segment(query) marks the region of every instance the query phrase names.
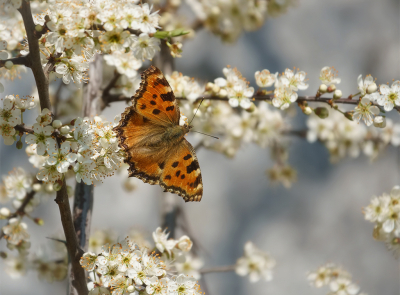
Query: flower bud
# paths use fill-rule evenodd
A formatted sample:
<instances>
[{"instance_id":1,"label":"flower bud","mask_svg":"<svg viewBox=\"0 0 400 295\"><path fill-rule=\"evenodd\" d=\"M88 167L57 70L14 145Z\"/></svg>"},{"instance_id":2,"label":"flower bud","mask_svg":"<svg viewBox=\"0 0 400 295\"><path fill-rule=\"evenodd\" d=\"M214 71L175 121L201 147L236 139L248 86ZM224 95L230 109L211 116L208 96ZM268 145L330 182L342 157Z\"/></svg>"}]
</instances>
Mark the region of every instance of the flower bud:
<instances>
[{"instance_id":1,"label":"flower bud","mask_svg":"<svg viewBox=\"0 0 400 295\"><path fill-rule=\"evenodd\" d=\"M62 126L62 122L59 120L54 120L52 124L52 126L56 129L60 128Z\"/></svg>"},{"instance_id":2,"label":"flower bud","mask_svg":"<svg viewBox=\"0 0 400 295\"><path fill-rule=\"evenodd\" d=\"M327 108L323 107L319 107L315 109L314 108L314 112L319 118L324 119L328 117L329 116L329 112Z\"/></svg>"},{"instance_id":3,"label":"flower bud","mask_svg":"<svg viewBox=\"0 0 400 295\"><path fill-rule=\"evenodd\" d=\"M208 82L205 87L205 90L208 91L212 91L212 90L214 86L215 85L211 82Z\"/></svg>"},{"instance_id":4,"label":"flower bud","mask_svg":"<svg viewBox=\"0 0 400 295\"><path fill-rule=\"evenodd\" d=\"M220 89L219 94L220 97L226 97L228 93L227 92L225 89Z\"/></svg>"},{"instance_id":5,"label":"flower bud","mask_svg":"<svg viewBox=\"0 0 400 295\"><path fill-rule=\"evenodd\" d=\"M38 25L35 26L35 30L38 32L40 32L44 29L43 28L42 26L38 24Z\"/></svg>"},{"instance_id":6,"label":"flower bud","mask_svg":"<svg viewBox=\"0 0 400 295\"><path fill-rule=\"evenodd\" d=\"M332 84L328 87L327 92L329 92L330 93L335 91L336 89L336 88L335 84Z\"/></svg>"},{"instance_id":7,"label":"flower bud","mask_svg":"<svg viewBox=\"0 0 400 295\"><path fill-rule=\"evenodd\" d=\"M44 225L44 220L40 218L34 218L34 222L39 225L41 226Z\"/></svg>"},{"instance_id":8,"label":"flower bud","mask_svg":"<svg viewBox=\"0 0 400 295\"><path fill-rule=\"evenodd\" d=\"M78 143L76 142L71 142L71 149L73 150L77 150L78 148Z\"/></svg>"},{"instance_id":9,"label":"flower bud","mask_svg":"<svg viewBox=\"0 0 400 295\"><path fill-rule=\"evenodd\" d=\"M135 290L134 286L130 285L131 286L128 286L127 290L129 293L133 293Z\"/></svg>"},{"instance_id":10,"label":"flower bud","mask_svg":"<svg viewBox=\"0 0 400 295\"><path fill-rule=\"evenodd\" d=\"M321 84L319 88L319 92L322 93L326 93L327 91L327 86L325 84Z\"/></svg>"},{"instance_id":11,"label":"flower bud","mask_svg":"<svg viewBox=\"0 0 400 295\"><path fill-rule=\"evenodd\" d=\"M386 126L386 118L382 116L376 116L373 123L375 127L380 128L385 128Z\"/></svg>"},{"instance_id":12,"label":"flower bud","mask_svg":"<svg viewBox=\"0 0 400 295\"><path fill-rule=\"evenodd\" d=\"M55 192L56 190L56 192L60 190L61 190L62 186L57 182L53 184L53 188Z\"/></svg>"},{"instance_id":13,"label":"flower bud","mask_svg":"<svg viewBox=\"0 0 400 295\"><path fill-rule=\"evenodd\" d=\"M304 108L303 111L304 114L309 115L313 112L312 111L311 107L308 106Z\"/></svg>"},{"instance_id":14,"label":"flower bud","mask_svg":"<svg viewBox=\"0 0 400 295\"><path fill-rule=\"evenodd\" d=\"M193 244L189 237L185 235L184 234L179 240L176 246L178 248L184 252L189 252L191 249Z\"/></svg>"},{"instance_id":15,"label":"flower bud","mask_svg":"<svg viewBox=\"0 0 400 295\"><path fill-rule=\"evenodd\" d=\"M14 65L12 61L6 61L5 64L4 64L7 69L11 69L13 65Z\"/></svg>"},{"instance_id":16,"label":"flower bud","mask_svg":"<svg viewBox=\"0 0 400 295\"><path fill-rule=\"evenodd\" d=\"M4 207L3 207L1 208L0 209L0 219L5 219L9 217L10 215L10 210L8 208Z\"/></svg>"},{"instance_id":17,"label":"flower bud","mask_svg":"<svg viewBox=\"0 0 400 295\"><path fill-rule=\"evenodd\" d=\"M338 99L342 97L342 91L338 89L334 91L333 97L334 99Z\"/></svg>"},{"instance_id":18,"label":"flower bud","mask_svg":"<svg viewBox=\"0 0 400 295\"><path fill-rule=\"evenodd\" d=\"M19 140L16 144L17 149L22 149L23 147L23 143L20 141Z\"/></svg>"},{"instance_id":19,"label":"flower bud","mask_svg":"<svg viewBox=\"0 0 400 295\"><path fill-rule=\"evenodd\" d=\"M351 111L349 112L345 112L344 115L346 118L352 121L353 121L353 112Z\"/></svg>"},{"instance_id":20,"label":"flower bud","mask_svg":"<svg viewBox=\"0 0 400 295\"><path fill-rule=\"evenodd\" d=\"M370 84L367 88L366 92L369 94L373 93L377 91L377 86L375 82L374 82Z\"/></svg>"},{"instance_id":21,"label":"flower bud","mask_svg":"<svg viewBox=\"0 0 400 295\"><path fill-rule=\"evenodd\" d=\"M68 126L62 126L60 129L61 134L68 134L70 130L70 127Z\"/></svg>"},{"instance_id":22,"label":"flower bud","mask_svg":"<svg viewBox=\"0 0 400 295\"><path fill-rule=\"evenodd\" d=\"M33 191L38 192L41 190L42 186L40 183L34 183L32 187Z\"/></svg>"},{"instance_id":23,"label":"flower bud","mask_svg":"<svg viewBox=\"0 0 400 295\"><path fill-rule=\"evenodd\" d=\"M254 103L252 101L251 104L249 108L248 108L244 110L250 113L253 113L256 109L256 107Z\"/></svg>"}]
</instances>

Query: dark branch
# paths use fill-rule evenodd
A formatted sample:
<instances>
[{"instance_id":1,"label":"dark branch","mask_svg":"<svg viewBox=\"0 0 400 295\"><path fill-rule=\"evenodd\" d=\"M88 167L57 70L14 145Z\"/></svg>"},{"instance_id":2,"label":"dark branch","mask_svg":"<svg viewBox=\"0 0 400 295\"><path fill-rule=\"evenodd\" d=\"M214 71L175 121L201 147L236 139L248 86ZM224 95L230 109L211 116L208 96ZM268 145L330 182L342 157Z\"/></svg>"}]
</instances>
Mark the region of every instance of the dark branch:
<instances>
[{"instance_id":1,"label":"dark branch","mask_svg":"<svg viewBox=\"0 0 400 295\"><path fill-rule=\"evenodd\" d=\"M25 213L25 209L26 207L33 198L35 194L35 192L33 191L29 193L25 196L25 197L22 203L18 209L17 208L16 212L10 215L9 218L13 218L18 216L19 215L24 215Z\"/></svg>"},{"instance_id":2,"label":"dark branch","mask_svg":"<svg viewBox=\"0 0 400 295\"><path fill-rule=\"evenodd\" d=\"M58 204L61 217L61 220L65 235L67 248L71 261L72 272L71 273L73 276L72 284L76 290L79 295L87 295L88 291L85 273L79 262L84 252L80 247L78 241L73 222L68 198L66 182L63 179L62 187L57 193L55 201Z\"/></svg>"},{"instance_id":3,"label":"dark branch","mask_svg":"<svg viewBox=\"0 0 400 295\"><path fill-rule=\"evenodd\" d=\"M15 130L20 132L25 133L33 134L34 132L34 130L30 128L27 128L23 125L16 125L14 128Z\"/></svg>"},{"instance_id":4,"label":"dark branch","mask_svg":"<svg viewBox=\"0 0 400 295\"><path fill-rule=\"evenodd\" d=\"M23 65L30 68L31 66L31 62L29 56L29 54L25 56L21 56L9 59L4 60L0 60L0 68L3 67L5 67L6 62L10 61L14 64L12 65Z\"/></svg>"},{"instance_id":5,"label":"dark branch","mask_svg":"<svg viewBox=\"0 0 400 295\"><path fill-rule=\"evenodd\" d=\"M114 76L110 81L106 87L103 91L102 98L102 103L100 107L101 110L104 110L105 107L109 106L109 102L108 99L114 96L109 94L112 88L114 88L115 85L119 78L120 78L121 74L120 74L116 71L115 70Z\"/></svg>"},{"instance_id":6,"label":"dark branch","mask_svg":"<svg viewBox=\"0 0 400 295\"><path fill-rule=\"evenodd\" d=\"M30 2L26 0L23 0L20 8L18 9L21 14L24 24L27 36L29 47L29 51L30 67L32 70L35 79L40 101L40 105L42 109L45 108L51 109L51 106L49 96L49 90L48 71L46 74L43 70L40 57L40 51L37 34L35 32L35 23L34 25L30 4Z\"/></svg>"}]
</instances>

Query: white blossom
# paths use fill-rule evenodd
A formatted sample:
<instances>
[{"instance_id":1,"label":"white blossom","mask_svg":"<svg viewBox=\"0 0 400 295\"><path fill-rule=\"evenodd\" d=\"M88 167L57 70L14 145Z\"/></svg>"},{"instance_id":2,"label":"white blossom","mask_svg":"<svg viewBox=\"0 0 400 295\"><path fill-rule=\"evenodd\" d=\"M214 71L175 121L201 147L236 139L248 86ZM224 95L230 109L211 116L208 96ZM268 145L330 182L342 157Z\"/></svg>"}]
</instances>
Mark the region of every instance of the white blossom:
<instances>
[{"instance_id":1,"label":"white blossom","mask_svg":"<svg viewBox=\"0 0 400 295\"><path fill-rule=\"evenodd\" d=\"M363 118L364 123L368 126L372 125L374 121L374 116L378 115L380 112L379 108L377 106L373 106L371 103L370 99L366 97L363 97L360 102L355 109L353 116L353 119L357 122L359 122L361 118L362 120Z\"/></svg>"},{"instance_id":2,"label":"white blossom","mask_svg":"<svg viewBox=\"0 0 400 295\"><path fill-rule=\"evenodd\" d=\"M47 164L51 166L56 166L57 170L60 173L64 173L68 171L69 166L77 160L77 155L74 153L70 153L71 143L67 141L62 143L60 148L59 148L55 145L49 147L48 154L49 152L49 157L47 160Z\"/></svg>"},{"instance_id":3,"label":"white blossom","mask_svg":"<svg viewBox=\"0 0 400 295\"><path fill-rule=\"evenodd\" d=\"M142 33L138 36L139 37L133 36L132 43L130 47L136 59L143 60L147 59L152 60L157 51L160 51L160 40L156 38L152 37L151 37L146 33Z\"/></svg>"},{"instance_id":4,"label":"white blossom","mask_svg":"<svg viewBox=\"0 0 400 295\"><path fill-rule=\"evenodd\" d=\"M277 73L275 74L271 74L268 69L263 69L265 70L255 72L255 76L256 82L259 87L269 87L273 85L276 81L277 77Z\"/></svg>"},{"instance_id":5,"label":"white blossom","mask_svg":"<svg viewBox=\"0 0 400 295\"><path fill-rule=\"evenodd\" d=\"M380 93L381 93L380 97L376 100L378 104L384 107L385 111L390 111L394 108L395 104L396 106L400 106L400 81L396 81L392 83L392 84L390 88L389 86L384 84L380 86Z\"/></svg>"},{"instance_id":6,"label":"white blossom","mask_svg":"<svg viewBox=\"0 0 400 295\"><path fill-rule=\"evenodd\" d=\"M27 144L36 145L36 151L38 155L43 156L48 148L56 145L56 142L51 136L54 130L55 129L51 126L47 126L43 127L38 123L33 124L33 129L34 133L26 136L25 141Z\"/></svg>"},{"instance_id":7,"label":"white blossom","mask_svg":"<svg viewBox=\"0 0 400 295\"><path fill-rule=\"evenodd\" d=\"M334 84L339 84L341 81L341 79L337 77L337 73L333 67L330 67L326 66L321 69L320 76L319 78L323 84L327 85Z\"/></svg>"},{"instance_id":8,"label":"white blossom","mask_svg":"<svg viewBox=\"0 0 400 295\"><path fill-rule=\"evenodd\" d=\"M9 220L9 224L3 227L2 230L6 237L8 243L16 245L20 243L22 241L29 241L29 237L30 237L27 231L27 227L26 223L22 222L17 218L12 218Z\"/></svg>"},{"instance_id":9,"label":"white blossom","mask_svg":"<svg viewBox=\"0 0 400 295\"><path fill-rule=\"evenodd\" d=\"M257 282L262 278L268 281L272 280L272 270L275 266L276 262L268 253L263 252L254 246L253 242L246 242L244 249L244 256L238 259L236 266L236 273L241 276L249 275L250 282Z\"/></svg>"},{"instance_id":10,"label":"white blossom","mask_svg":"<svg viewBox=\"0 0 400 295\"><path fill-rule=\"evenodd\" d=\"M3 102L3 108L0 108L0 123L6 123L9 125L13 127L17 125L17 124L21 124L21 110L16 108L14 104L15 100L15 98L11 95L7 96L6 96Z\"/></svg>"}]
</instances>

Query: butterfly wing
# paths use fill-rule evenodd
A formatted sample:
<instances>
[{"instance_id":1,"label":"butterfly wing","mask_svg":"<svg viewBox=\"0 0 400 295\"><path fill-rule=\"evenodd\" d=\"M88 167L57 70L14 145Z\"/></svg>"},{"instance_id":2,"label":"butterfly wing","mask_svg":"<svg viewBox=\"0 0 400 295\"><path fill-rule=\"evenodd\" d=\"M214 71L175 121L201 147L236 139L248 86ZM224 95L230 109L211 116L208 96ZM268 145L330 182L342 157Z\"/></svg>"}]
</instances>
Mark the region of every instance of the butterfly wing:
<instances>
[{"instance_id":1,"label":"butterfly wing","mask_svg":"<svg viewBox=\"0 0 400 295\"><path fill-rule=\"evenodd\" d=\"M139 90L138 90L133 98L134 106L136 112L158 124L165 125L170 125L172 124L179 125L180 113L174 94L169 84L162 73L158 68L152 66L142 73L142 79Z\"/></svg>"},{"instance_id":2,"label":"butterfly wing","mask_svg":"<svg viewBox=\"0 0 400 295\"><path fill-rule=\"evenodd\" d=\"M185 202L192 201L200 201L202 197L203 192L202 177L198 161L194 149L185 138L179 145L179 146L172 149L169 153L167 159L163 164L162 174L160 180L160 184L164 189L166 191L177 194L184 198Z\"/></svg>"},{"instance_id":3,"label":"butterfly wing","mask_svg":"<svg viewBox=\"0 0 400 295\"><path fill-rule=\"evenodd\" d=\"M165 151L160 147L159 143L165 130L163 126L153 123L148 119L139 114L135 111L133 106L126 108L124 113L122 113L120 123L113 129L117 134L120 148L126 152L125 163L129 163L129 177L133 176L138 178L147 183L154 184L158 184L162 171L158 164L162 162L163 157L165 157Z\"/></svg>"}]
</instances>

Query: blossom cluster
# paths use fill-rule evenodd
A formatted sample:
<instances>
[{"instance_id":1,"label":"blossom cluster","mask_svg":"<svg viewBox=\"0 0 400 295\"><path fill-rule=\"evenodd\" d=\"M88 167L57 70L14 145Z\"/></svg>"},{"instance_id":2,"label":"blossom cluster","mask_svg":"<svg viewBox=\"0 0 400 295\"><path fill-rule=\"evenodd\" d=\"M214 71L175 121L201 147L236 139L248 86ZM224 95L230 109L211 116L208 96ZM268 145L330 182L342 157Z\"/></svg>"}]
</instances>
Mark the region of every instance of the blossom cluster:
<instances>
[{"instance_id":1,"label":"blossom cluster","mask_svg":"<svg viewBox=\"0 0 400 295\"><path fill-rule=\"evenodd\" d=\"M272 74L269 70L265 69L264 70L255 72L255 79L257 84L260 88L275 87L273 93L272 104L276 107L284 110L288 108L290 104L296 101L298 97L297 91L307 89L309 85L305 82L307 81L305 72L299 70L295 71L288 69L283 73L279 75L278 73ZM228 67L223 69L223 71L225 78L218 78L214 80L214 83L209 83L207 86L211 93L223 97L228 97L229 103L232 107L236 107L240 106L244 109L250 109L253 105L251 101L255 92L253 87L249 87L246 80L236 68L235 69ZM265 94L272 93L265 90L257 92L260 94Z\"/></svg>"},{"instance_id":2,"label":"blossom cluster","mask_svg":"<svg viewBox=\"0 0 400 295\"><path fill-rule=\"evenodd\" d=\"M373 235L375 239L385 242L387 248L393 252L396 257L399 257L400 253L400 186L394 186L389 195L385 193L380 196L373 198L370 203L364 210L365 219L375 224Z\"/></svg>"},{"instance_id":3,"label":"blossom cluster","mask_svg":"<svg viewBox=\"0 0 400 295\"><path fill-rule=\"evenodd\" d=\"M122 242L111 245L107 244L102 247L101 253L97 255L91 252L85 253L80 261L82 267L89 271L93 271L92 280L89 284L90 294L117 294L146 292L146 294L200 294L200 287L196 283L196 278L193 276L188 276L180 272L176 275L172 275L179 269L184 270L184 268L179 268L179 263L185 262L185 256L182 254L190 251L192 244L191 240L185 235L178 240L168 239L168 234L159 227L153 234L154 243L156 248L160 254L150 253L147 247L136 245L127 238ZM172 265L176 263L176 268Z\"/></svg>"},{"instance_id":4,"label":"blossom cluster","mask_svg":"<svg viewBox=\"0 0 400 295\"><path fill-rule=\"evenodd\" d=\"M382 129L378 128L368 128L354 121L350 121L337 111L332 110L328 112L329 116L324 119L319 118L317 115L310 115L307 120L307 140L312 143L318 140L324 144L330 152L331 158L334 162L347 156L354 157L358 157L361 152L372 159L376 158L383 149L390 144L396 147L400 145L400 124L394 122L390 119L386 119L386 127Z\"/></svg>"},{"instance_id":5,"label":"blossom cluster","mask_svg":"<svg viewBox=\"0 0 400 295\"><path fill-rule=\"evenodd\" d=\"M205 27L215 34L220 36L225 42L234 42L240 35L242 30L253 31L261 27L265 21L267 17L271 16L273 17L284 13L290 5L292 5L295 1L291 0L277 1L276 0L268 1L250 0L252 1L242 0L237 1L231 0L226 1L210 0L203 1L189 0L187 1L198 18L198 19L204 22Z\"/></svg>"},{"instance_id":6,"label":"blossom cluster","mask_svg":"<svg viewBox=\"0 0 400 295\"><path fill-rule=\"evenodd\" d=\"M353 282L352 278L350 273L332 263L329 263L320 267L314 272L310 272L307 277L308 280L311 286L318 288L329 286L330 292L327 294L334 295L367 295L364 293L360 293L360 287Z\"/></svg>"},{"instance_id":7,"label":"blossom cluster","mask_svg":"<svg viewBox=\"0 0 400 295\"><path fill-rule=\"evenodd\" d=\"M72 81L79 86L83 82L87 80L86 72L90 62L96 53L108 54L105 62L115 66L121 74L126 74L130 78L136 76L138 70L146 59L151 60L159 49L160 40L153 36L159 27L158 23L160 17L158 12L152 12L152 7L147 4L136 4L137 1L92 1L74 0L66 2L58 1L51 2L46 5L35 5L37 13L34 19L37 31L42 33L40 41L42 64L46 65L49 59L55 58L55 67L53 76L60 78L67 84ZM8 50L15 50L22 39L20 35L13 36L4 32L0 39L9 41ZM27 45L20 52L25 55L29 53ZM13 26L6 26L7 31Z\"/></svg>"},{"instance_id":8,"label":"blossom cluster","mask_svg":"<svg viewBox=\"0 0 400 295\"><path fill-rule=\"evenodd\" d=\"M49 245L45 245L51 247L44 247L44 245L37 251L29 256L27 251L19 251L18 255L10 255L2 252L5 264L5 272L12 278L19 278L27 274L28 271L33 271L37 272L38 278L47 282L60 281L64 280L67 275L68 255L64 244L59 241L54 241Z\"/></svg>"}]
</instances>

